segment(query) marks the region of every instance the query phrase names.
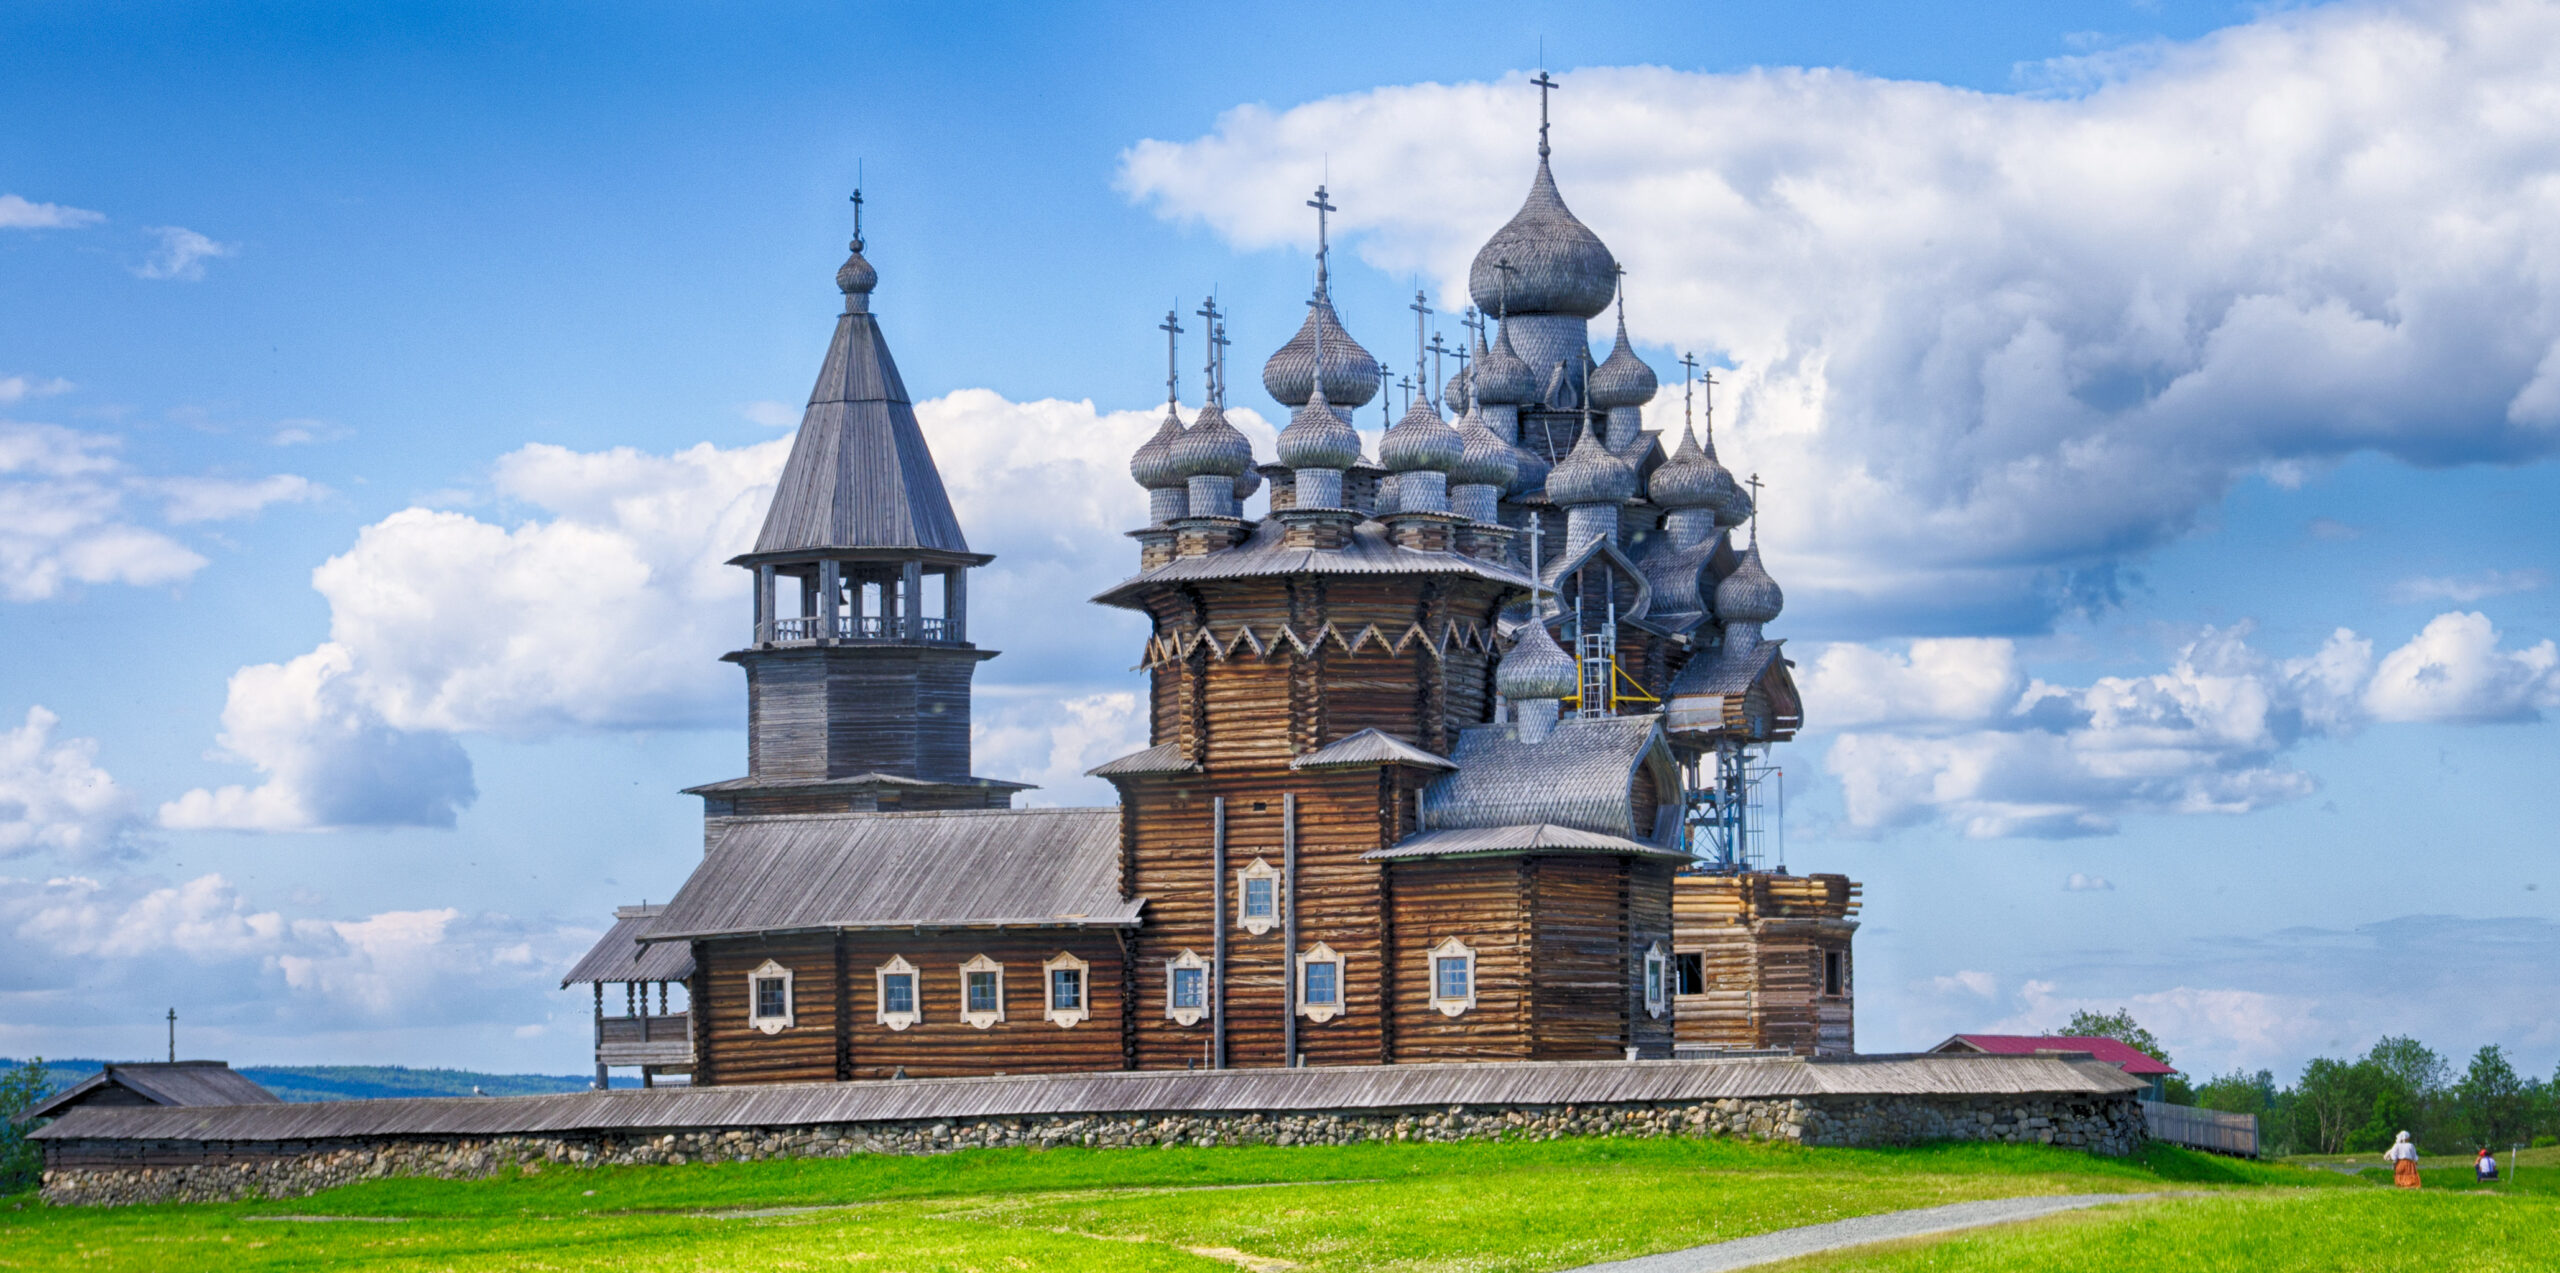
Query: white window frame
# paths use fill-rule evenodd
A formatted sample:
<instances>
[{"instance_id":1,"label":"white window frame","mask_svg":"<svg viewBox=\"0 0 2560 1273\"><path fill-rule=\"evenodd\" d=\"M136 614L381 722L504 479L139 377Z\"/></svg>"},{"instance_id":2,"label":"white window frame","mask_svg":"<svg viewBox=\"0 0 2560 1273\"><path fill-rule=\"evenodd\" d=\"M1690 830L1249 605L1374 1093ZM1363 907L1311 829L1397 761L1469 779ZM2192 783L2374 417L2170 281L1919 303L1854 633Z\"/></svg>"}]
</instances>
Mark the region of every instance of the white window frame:
<instances>
[{"instance_id":1,"label":"white window frame","mask_svg":"<svg viewBox=\"0 0 2560 1273\"><path fill-rule=\"evenodd\" d=\"M1166 1016L1181 1026L1192 1026L1208 1015L1210 1002L1214 995L1212 968L1210 962L1186 948L1177 956L1166 961ZM1201 1003L1195 1007L1178 1007L1174 990L1177 971L1186 969L1197 970L1201 973Z\"/></svg>"},{"instance_id":2,"label":"white window frame","mask_svg":"<svg viewBox=\"0 0 2560 1273\"><path fill-rule=\"evenodd\" d=\"M1042 976L1044 1019L1064 1028L1070 1028L1088 1019L1091 1014L1092 983L1089 963L1068 952L1062 952L1043 963ZM1060 1008L1055 1001L1056 972L1069 969L1076 973L1079 992L1076 1007Z\"/></svg>"},{"instance_id":3,"label":"white window frame","mask_svg":"<svg viewBox=\"0 0 2560 1273\"><path fill-rule=\"evenodd\" d=\"M972 1027L985 1030L1005 1019L1004 1006L1005 999L1003 965L980 953L960 966L961 1020ZM972 1008L970 1000L970 976L981 972L990 973L994 976L995 1008L991 1011Z\"/></svg>"},{"instance_id":4,"label":"white window frame","mask_svg":"<svg viewBox=\"0 0 2560 1273\"><path fill-rule=\"evenodd\" d=\"M1672 989L1672 973L1670 956L1664 943L1658 940L1648 947L1643 958L1644 995L1647 1012L1656 1019L1668 1013Z\"/></svg>"},{"instance_id":5,"label":"white window frame","mask_svg":"<svg viewBox=\"0 0 2560 1273\"><path fill-rule=\"evenodd\" d=\"M794 1026L796 1000L794 992L794 975L792 970L769 959L749 973L749 1024L768 1036ZM782 981L783 1011L780 1015L771 1016L760 1014L759 982L777 977Z\"/></svg>"},{"instance_id":6,"label":"white window frame","mask_svg":"<svg viewBox=\"0 0 2560 1273\"><path fill-rule=\"evenodd\" d=\"M1316 1023L1328 1021L1346 1012L1347 987L1345 983L1346 963L1342 956L1320 941L1298 956L1296 972L1296 998L1298 1014ZM1307 995L1307 968L1316 964L1330 965L1333 970L1334 1003L1321 1005L1309 1003Z\"/></svg>"},{"instance_id":7,"label":"white window frame","mask_svg":"<svg viewBox=\"0 0 2560 1273\"><path fill-rule=\"evenodd\" d=\"M1235 871L1235 910L1237 926L1247 932L1257 936L1265 934L1279 926L1286 904L1282 872L1264 859L1257 856L1250 864ZM1246 908L1247 883L1251 880L1268 880L1271 884L1273 903L1270 915L1250 916Z\"/></svg>"},{"instance_id":8,"label":"white window frame","mask_svg":"<svg viewBox=\"0 0 2560 1273\"><path fill-rule=\"evenodd\" d=\"M902 957L894 956L875 971L876 1015L877 1022L893 1031L901 1031L920 1022L924 1018L921 1011L922 993L921 979L917 969ZM892 1013L887 1006L886 984L892 976L908 977L910 1010Z\"/></svg>"},{"instance_id":9,"label":"white window frame","mask_svg":"<svg viewBox=\"0 0 2560 1273\"><path fill-rule=\"evenodd\" d=\"M1449 937L1426 953L1425 984L1430 995L1430 1006L1446 1016L1455 1017L1473 1009L1477 1003L1477 983L1480 970L1476 950L1454 937ZM1464 958L1467 966L1467 988L1463 997L1444 996L1441 992L1440 963L1445 958Z\"/></svg>"}]
</instances>

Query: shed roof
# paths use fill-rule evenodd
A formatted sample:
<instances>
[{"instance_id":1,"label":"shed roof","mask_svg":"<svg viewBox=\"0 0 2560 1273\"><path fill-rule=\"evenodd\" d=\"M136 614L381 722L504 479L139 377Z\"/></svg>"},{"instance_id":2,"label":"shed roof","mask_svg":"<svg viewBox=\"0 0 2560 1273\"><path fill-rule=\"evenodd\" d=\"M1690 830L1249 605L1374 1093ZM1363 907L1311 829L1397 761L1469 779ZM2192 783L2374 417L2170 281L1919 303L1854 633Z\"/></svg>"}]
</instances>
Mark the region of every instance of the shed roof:
<instances>
[{"instance_id":1,"label":"shed roof","mask_svg":"<svg viewBox=\"0 0 2560 1273\"><path fill-rule=\"evenodd\" d=\"M2031 1055L2056 1052L2087 1052L2099 1061L2114 1065L2131 1075L2160 1076L2179 1073L2175 1069L2121 1041L2104 1036L2030 1036L1983 1034L1956 1034L1932 1049L1933 1053L1946 1054L1970 1051L1995 1055Z\"/></svg>"},{"instance_id":2,"label":"shed roof","mask_svg":"<svg viewBox=\"0 0 2560 1273\"><path fill-rule=\"evenodd\" d=\"M662 905L618 907L614 924L561 981L563 988L574 984L683 981L691 976L694 966L689 947L677 944L644 945L640 939L666 907Z\"/></svg>"},{"instance_id":3,"label":"shed roof","mask_svg":"<svg viewBox=\"0 0 2560 1273\"><path fill-rule=\"evenodd\" d=\"M1154 774L1200 772L1202 767L1189 759L1178 743L1165 743L1144 749L1099 765L1087 771L1087 775L1110 778Z\"/></svg>"},{"instance_id":4,"label":"shed roof","mask_svg":"<svg viewBox=\"0 0 2560 1273\"><path fill-rule=\"evenodd\" d=\"M1679 778L1656 714L1570 718L1558 723L1542 741L1521 743L1514 724L1481 725L1462 731L1450 757L1460 768L1423 790L1422 823L1429 829L1512 827L1543 823L1640 840L1652 839L1652 826L1636 826L1632 784L1638 773L1653 765L1660 793L1677 792Z\"/></svg>"},{"instance_id":5,"label":"shed roof","mask_svg":"<svg viewBox=\"0 0 2560 1273\"><path fill-rule=\"evenodd\" d=\"M96 1074L44 1100L21 1115L22 1120L56 1117L72 1109L83 1107L118 1088L140 1098L150 1106L230 1106L280 1104L280 1099L258 1084L233 1070L223 1061L194 1060L174 1062L110 1063Z\"/></svg>"},{"instance_id":6,"label":"shed roof","mask_svg":"<svg viewBox=\"0 0 2560 1273\"><path fill-rule=\"evenodd\" d=\"M719 838L642 940L652 943L752 933L863 928L1134 925L1144 901L1119 899L1119 810L1077 808L806 815L738 819L723 826Z\"/></svg>"},{"instance_id":7,"label":"shed roof","mask_svg":"<svg viewBox=\"0 0 2560 1273\"><path fill-rule=\"evenodd\" d=\"M1401 765L1434 770L1453 770L1458 767L1449 759L1373 728L1364 728L1332 743L1291 760L1290 768L1296 770L1368 766Z\"/></svg>"},{"instance_id":8,"label":"shed roof","mask_svg":"<svg viewBox=\"0 0 2560 1273\"><path fill-rule=\"evenodd\" d=\"M1423 832L1391 846L1364 854L1364 860L1379 861L1530 853L1592 853L1608 855L1659 857L1688 862L1689 854L1623 837L1543 823L1525 825L1455 829Z\"/></svg>"},{"instance_id":9,"label":"shed roof","mask_svg":"<svg viewBox=\"0 0 2560 1273\"><path fill-rule=\"evenodd\" d=\"M282 1141L364 1136L541 1134L787 1126L881 1120L1011 1117L1055 1113L1266 1111L1445 1108L1452 1104L1537 1104L1903 1094L2122 1094L2143 1086L2108 1064L2045 1057L1910 1056L1885 1058L1445 1063L1208 1071L1102 1072L1028 1076L634 1089L498 1098L410 1098L212 1109L83 1109L31 1135L47 1140Z\"/></svg>"},{"instance_id":10,"label":"shed roof","mask_svg":"<svg viewBox=\"0 0 2560 1273\"><path fill-rule=\"evenodd\" d=\"M865 309L849 308L840 318L751 557L827 549L909 549L975 556L968 547L876 318Z\"/></svg>"}]
</instances>

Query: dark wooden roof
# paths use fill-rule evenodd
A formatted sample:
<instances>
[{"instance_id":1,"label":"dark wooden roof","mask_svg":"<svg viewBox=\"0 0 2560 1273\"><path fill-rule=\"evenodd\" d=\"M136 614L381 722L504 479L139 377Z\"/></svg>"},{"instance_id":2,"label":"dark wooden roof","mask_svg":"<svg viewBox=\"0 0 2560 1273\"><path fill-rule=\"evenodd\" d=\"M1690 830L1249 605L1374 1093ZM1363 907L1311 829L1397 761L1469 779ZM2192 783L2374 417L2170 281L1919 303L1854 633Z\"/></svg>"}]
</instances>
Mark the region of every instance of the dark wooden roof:
<instances>
[{"instance_id":1,"label":"dark wooden roof","mask_svg":"<svg viewBox=\"0 0 2560 1273\"><path fill-rule=\"evenodd\" d=\"M1201 772L1201 766L1187 758L1178 743L1164 743L1112 760L1088 770L1087 775L1109 778L1156 774Z\"/></svg>"},{"instance_id":2,"label":"dark wooden roof","mask_svg":"<svg viewBox=\"0 0 2560 1273\"><path fill-rule=\"evenodd\" d=\"M1454 770L1457 766L1448 759L1373 728L1364 728L1339 740L1293 759L1289 768L1296 770L1395 765L1442 771Z\"/></svg>"},{"instance_id":3,"label":"dark wooden roof","mask_svg":"<svg viewBox=\"0 0 2560 1273\"><path fill-rule=\"evenodd\" d=\"M1634 778L1647 766L1657 767L1657 792L1664 797L1678 790L1677 769L1661 733L1659 716L1651 715L1574 717L1562 720L1537 744L1522 743L1513 724L1484 725L1462 731L1450 757L1459 769L1423 790L1422 823L1429 829L1513 827L1547 823L1636 840L1651 840L1654 827L1635 825Z\"/></svg>"},{"instance_id":4,"label":"dark wooden roof","mask_svg":"<svg viewBox=\"0 0 2560 1273\"><path fill-rule=\"evenodd\" d=\"M974 776L965 783L941 782L882 772L867 772L842 777L776 778L742 777L684 788L683 794L712 795L779 789L826 792L839 791L850 792L878 788L982 788L1012 791L1036 790L1038 785Z\"/></svg>"},{"instance_id":5,"label":"dark wooden roof","mask_svg":"<svg viewBox=\"0 0 2560 1273\"><path fill-rule=\"evenodd\" d=\"M1370 1067L1134 1072L619 1090L501 1098L412 1098L211 1109L83 1109L31 1135L44 1140L270 1141L405 1135L481 1136L788 1126L865 1121L1005 1117L1063 1113L1285 1111L1443 1108L1455 1104L1553 1105L1601 1102L1686 1102L1712 1099L1920 1094L1970 1095L2111 1094L2139 1091L2144 1085L2105 1062L1977 1055L1823 1059L1780 1057L1704 1060L1406 1064Z\"/></svg>"},{"instance_id":6,"label":"dark wooden roof","mask_svg":"<svg viewBox=\"0 0 2560 1273\"><path fill-rule=\"evenodd\" d=\"M170 1107L268 1105L281 1103L279 1098L219 1060L143 1063L110 1063L98 1073L34 1106L20 1117L26 1120L59 1116L79 1107Z\"/></svg>"},{"instance_id":7,"label":"dark wooden roof","mask_svg":"<svg viewBox=\"0 0 2560 1273\"><path fill-rule=\"evenodd\" d=\"M617 907L615 924L560 982L564 988L573 984L683 981L690 977L694 967L689 947L677 943L645 945L639 940L664 910L663 906Z\"/></svg>"},{"instance_id":8,"label":"dark wooden roof","mask_svg":"<svg viewBox=\"0 0 2560 1273\"><path fill-rule=\"evenodd\" d=\"M769 510L749 559L835 549L917 550L972 557L906 392L873 314L858 311L842 314Z\"/></svg>"},{"instance_id":9,"label":"dark wooden roof","mask_svg":"<svg viewBox=\"0 0 2560 1273\"><path fill-rule=\"evenodd\" d=\"M715 844L642 939L651 943L754 933L871 928L1135 925L1143 902L1119 899L1119 811L1115 809L1034 809L814 815L747 818L725 823Z\"/></svg>"},{"instance_id":10,"label":"dark wooden roof","mask_svg":"<svg viewBox=\"0 0 2560 1273\"><path fill-rule=\"evenodd\" d=\"M1368 520L1357 525L1350 544L1338 549L1291 547L1285 542L1283 525L1275 517L1259 520L1247 541L1230 549L1175 559L1119 584L1092 599L1101 604L1142 609L1140 600L1151 588L1168 584L1308 574L1411 575L1465 575L1528 590L1532 580L1507 566L1456 553L1405 548L1392 543L1383 524Z\"/></svg>"}]
</instances>

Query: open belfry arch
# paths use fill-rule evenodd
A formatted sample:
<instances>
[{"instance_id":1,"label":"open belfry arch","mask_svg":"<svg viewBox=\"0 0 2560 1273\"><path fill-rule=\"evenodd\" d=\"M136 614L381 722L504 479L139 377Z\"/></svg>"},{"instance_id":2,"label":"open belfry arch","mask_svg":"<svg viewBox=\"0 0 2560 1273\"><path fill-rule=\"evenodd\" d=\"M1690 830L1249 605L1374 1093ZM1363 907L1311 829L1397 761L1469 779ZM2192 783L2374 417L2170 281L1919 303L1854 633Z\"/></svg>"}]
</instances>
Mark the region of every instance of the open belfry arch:
<instances>
[{"instance_id":1,"label":"open belfry arch","mask_svg":"<svg viewBox=\"0 0 2560 1273\"><path fill-rule=\"evenodd\" d=\"M1147 617L1148 746L1092 770L1119 791L1116 809L1012 809L1020 785L970 772L970 681L985 652L969 640L966 577L992 558L969 549L870 303L879 281L858 234L837 280L845 308L758 543L734 562L755 575L749 642L726 657L746 670L750 707L748 775L703 786L706 856L672 901L598 949L609 960L687 952L686 1063L696 1084L1068 1071L1661 1057L1706 1050L1851 1051L1853 883L1762 868L1759 847L1772 746L1793 736L1803 712L1781 644L1762 635L1784 602L1757 549L1754 489L1723 466L1688 376L1676 445L1644 418L1661 386L1629 341L1623 271L1605 244L1566 207L1551 169L1542 74L1540 142L1526 201L1477 253L1457 346L1428 333L1429 303L1416 296L1413 361L1400 416L1379 362L1348 331L1329 288L1329 191L1314 191L1318 252L1302 324L1261 367L1261 385L1288 413L1269 460L1227 418L1226 316L1214 301L1165 317L1167 411L1130 466L1148 501L1133 574L1094 599ZM1207 353L1201 406L1184 418L1179 340L1195 329ZM1374 399L1390 424L1372 458L1351 415ZM1614 343L1595 359L1589 323L1614 311Z\"/></svg>"}]
</instances>

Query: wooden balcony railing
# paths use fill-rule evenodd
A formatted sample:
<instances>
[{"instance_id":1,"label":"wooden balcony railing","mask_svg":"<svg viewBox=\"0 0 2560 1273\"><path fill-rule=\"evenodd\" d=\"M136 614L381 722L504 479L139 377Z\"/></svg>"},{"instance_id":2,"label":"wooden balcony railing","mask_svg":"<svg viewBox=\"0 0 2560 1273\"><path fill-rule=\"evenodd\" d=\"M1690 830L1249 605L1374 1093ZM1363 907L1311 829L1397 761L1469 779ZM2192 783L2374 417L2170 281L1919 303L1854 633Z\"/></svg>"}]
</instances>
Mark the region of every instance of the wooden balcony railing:
<instances>
[{"instance_id":1,"label":"wooden balcony railing","mask_svg":"<svg viewBox=\"0 0 2560 1273\"><path fill-rule=\"evenodd\" d=\"M890 642L908 639L903 634L903 621L876 616L847 616L838 618L834 639L844 641L873 641ZM816 616L772 619L758 638L761 644L806 642L825 639L824 618ZM921 640L938 642L960 640L955 626L945 619L927 617L917 621Z\"/></svg>"},{"instance_id":2,"label":"wooden balcony railing","mask_svg":"<svg viewBox=\"0 0 2560 1273\"><path fill-rule=\"evenodd\" d=\"M601 1065L689 1066L694 1059L689 1012L597 1018L596 1059Z\"/></svg>"}]
</instances>

